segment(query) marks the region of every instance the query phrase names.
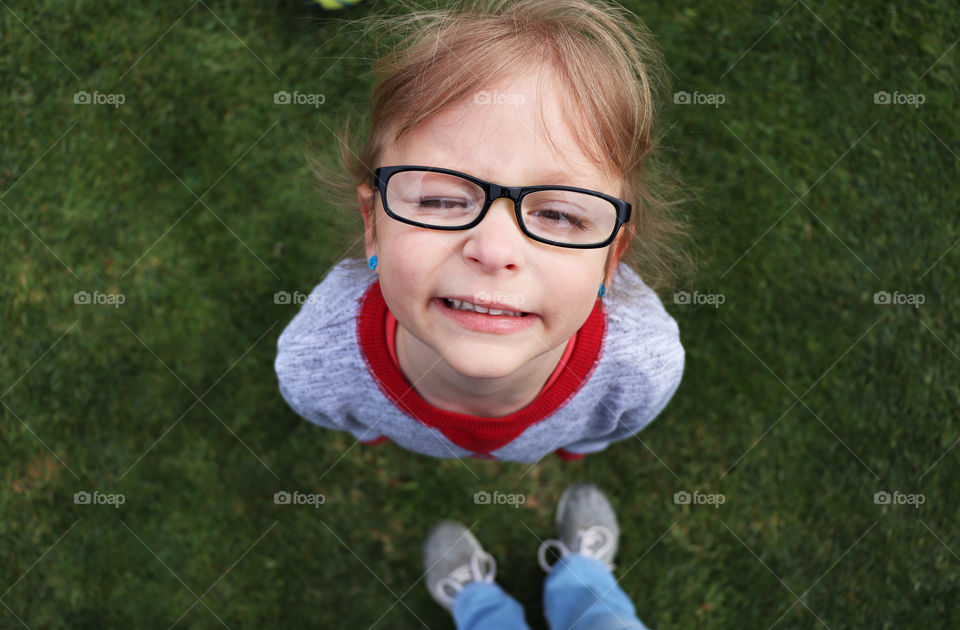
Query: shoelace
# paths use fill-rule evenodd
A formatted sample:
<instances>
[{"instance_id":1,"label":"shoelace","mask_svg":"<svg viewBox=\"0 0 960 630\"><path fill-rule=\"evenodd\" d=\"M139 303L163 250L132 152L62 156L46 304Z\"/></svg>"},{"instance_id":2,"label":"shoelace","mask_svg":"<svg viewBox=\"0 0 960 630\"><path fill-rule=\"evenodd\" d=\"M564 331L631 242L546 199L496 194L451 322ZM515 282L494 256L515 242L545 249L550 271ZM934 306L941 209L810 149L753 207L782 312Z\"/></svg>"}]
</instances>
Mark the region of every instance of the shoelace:
<instances>
[{"instance_id":1,"label":"shoelace","mask_svg":"<svg viewBox=\"0 0 960 630\"><path fill-rule=\"evenodd\" d=\"M435 585L435 594L448 605L452 605L453 597L460 592L467 583L475 581L493 582L496 570L496 564L494 558L488 553L479 548L472 553L470 563L456 568L446 576L439 579ZM452 594L447 591L447 586L453 590ZM483 568L482 563L488 565Z\"/></svg>"},{"instance_id":2,"label":"shoelace","mask_svg":"<svg viewBox=\"0 0 960 630\"><path fill-rule=\"evenodd\" d=\"M578 545L576 551L583 555L600 559L612 572L615 568L615 564L604 561L602 557L613 547L614 541L613 531L606 527L599 524L577 531ZM572 552L562 540L550 539L543 542L538 550L538 561L541 567L548 574L552 568L547 561L546 554L551 547L555 548L561 557L568 555Z\"/></svg>"}]
</instances>

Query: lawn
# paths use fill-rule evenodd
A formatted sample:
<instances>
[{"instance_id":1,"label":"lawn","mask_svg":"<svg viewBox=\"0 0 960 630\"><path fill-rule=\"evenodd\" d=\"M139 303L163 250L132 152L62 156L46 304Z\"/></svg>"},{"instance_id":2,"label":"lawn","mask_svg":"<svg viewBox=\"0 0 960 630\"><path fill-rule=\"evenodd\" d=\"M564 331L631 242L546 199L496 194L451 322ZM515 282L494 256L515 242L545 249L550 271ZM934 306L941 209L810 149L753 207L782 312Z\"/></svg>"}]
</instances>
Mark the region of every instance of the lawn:
<instances>
[{"instance_id":1,"label":"lawn","mask_svg":"<svg viewBox=\"0 0 960 630\"><path fill-rule=\"evenodd\" d=\"M570 482L589 479L608 492L624 529L616 574L650 628L947 628L960 626L960 530L960 295L960 183L960 9L954 3L622 2L644 19L663 47L678 101L664 106L664 154L700 196L685 207L694 223L699 275L660 293L687 350L684 380L668 407L646 431L576 463L549 457L536 465L427 458L388 444L370 447L302 420L278 393L273 365L277 338L299 306L274 303L277 291L308 293L344 256L362 257L361 220L335 212L312 188L305 154L332 156L341 122L365 108L376 45L344 20L408 8L394 0L329 13L291 1L158 2L3 0L0 4L0 434L3 448L0 502L0 625L4 628L446 628L453 624L423 587L420 544L428 525L443 516L467 523L498 561L498 581L524 604L531 627L542 628L537 540L552 537L555 500ZM477 505L475 492L522 493L524 505ZM324 94L323 104L275 105L277 91ZM322 505L277 505L279 491L323 494ZM724 499L721 505L677 502L681 493Z\"/></svg>"}]
</instances>

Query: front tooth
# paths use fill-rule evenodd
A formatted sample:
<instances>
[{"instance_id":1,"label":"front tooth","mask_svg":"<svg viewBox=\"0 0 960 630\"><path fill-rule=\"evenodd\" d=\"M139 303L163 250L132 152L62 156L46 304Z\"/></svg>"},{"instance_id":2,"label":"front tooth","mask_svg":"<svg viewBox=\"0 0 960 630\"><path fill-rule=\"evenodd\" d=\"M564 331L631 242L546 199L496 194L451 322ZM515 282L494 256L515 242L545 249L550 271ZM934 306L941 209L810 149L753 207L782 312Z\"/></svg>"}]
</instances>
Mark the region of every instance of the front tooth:
<instances>
[{"instance_id":1,"label":"front tooth","mask_svg":"<svg viewBox=\"0 0 960 630\"><path fill-rule=\"evenodd\" d=\"M519 314L514 312L506 311L495 309L490 309L463 301L453 299L449 299L456 309L461 310L469 310L481 313L497 316L501 315L514 316L519 316Z\"/></svg>"},{"instance_id":2,"label":"front tooth","mask_svg":"<svg viewBox=\"0 0 960 630\"><path fill-rule=\"evenodd\" d=\"M463 301L452 299L450 300L456 309L463 310L468 310L475 311L483 313L487 313L488 309Z\"/></svg>"}]
</instances>

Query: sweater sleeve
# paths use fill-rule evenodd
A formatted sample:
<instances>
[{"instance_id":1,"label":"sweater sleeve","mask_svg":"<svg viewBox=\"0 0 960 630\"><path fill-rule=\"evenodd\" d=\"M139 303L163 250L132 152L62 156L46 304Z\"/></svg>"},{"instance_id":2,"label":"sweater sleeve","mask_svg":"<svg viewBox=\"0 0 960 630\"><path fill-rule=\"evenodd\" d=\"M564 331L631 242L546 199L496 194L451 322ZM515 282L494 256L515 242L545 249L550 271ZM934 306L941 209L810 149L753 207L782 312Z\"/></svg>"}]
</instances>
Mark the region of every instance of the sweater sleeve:
<instances>
[{"instance_id":1,"label":"sweater sleeve","mask_svg":"<svg viewBox=\"0 0 960 630\"><path fill-rule=\"evenodd\" d=\"M609 351L619 377L610 385L601 403L603 416L618 418L611 428L562 446L567 452L586 454L604 450L609 444L631 437L649 425L665 408L679 387L685 367L685 351L681 342L677 323L667 312L656 293L647 287L633 271L624 267L619 288L621 303L611 310L612 325L617 331L618 339L611 339Z\"/></svg>"},{"instance_id":2,"label":"sweater sleeve","mask_svg":"<svg viewBox=\"0 0 960 630\"><path fill-rule=\"evenodd\" d=\"M656 381L640 379L640 387L647 387L649 394L645 404L626 409L622 413L616 426L611 432L571 443L563 446L565 450L575 453L589 454L603 450L610 444L627 438L639 432L652 422L666 406L678 388L682 378L685 359L684 350L677 339L670 354L663 356L666 371Z\"/></svg>"},{"instance_id":3,"label":"sweater sleeve","mask_svg":"<svg viewBox=\"0 0 960 630\"><path fill-rule=\"evenodd\" d=\"M307 420L325 428L349 432L360 441L370 441L381 437L375 428L367 427L356 418L349 406L345 405L343 392L351 390L350 378L339 362L350 353L356 353L356 340L352 333L355 323L356 299L349 299L361 290L351 278L349 267L353 261L347 259L331 271L323 281L313 289L295 316L281 334L277 343L277 355L274 364L281 396L296 413Z\"/></svg>"}]
</instances>

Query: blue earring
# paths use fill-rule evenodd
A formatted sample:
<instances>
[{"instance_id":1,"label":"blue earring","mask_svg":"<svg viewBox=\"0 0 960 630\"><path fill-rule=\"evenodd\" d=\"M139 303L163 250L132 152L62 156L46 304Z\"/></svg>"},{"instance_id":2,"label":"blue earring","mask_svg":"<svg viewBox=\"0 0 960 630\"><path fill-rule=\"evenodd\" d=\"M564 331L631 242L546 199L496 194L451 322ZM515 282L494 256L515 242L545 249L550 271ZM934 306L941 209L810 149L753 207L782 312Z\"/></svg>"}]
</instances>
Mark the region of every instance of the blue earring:
<instances>
[{"instance_id":1,"label":"blue earring","mask_svg":"<svg viewBox=\"0 0 960 630\"><path fill-rule=\"evenodd\" d=\"M376 269L377 263L377 257L378 256L375 255L371 256L368 262L368 267L372 270Z\"/></svg>"},{"instance_id":2,"label":"blue earring","mask_svg":"<svg viewBox=\"0 0 960 630\"><path fill-rule=\"evenodd\" d=\"M603 298L606 292L604 285L601 283L599 287L598 296L598 297Z\"/></svg>"}]
</instances>

